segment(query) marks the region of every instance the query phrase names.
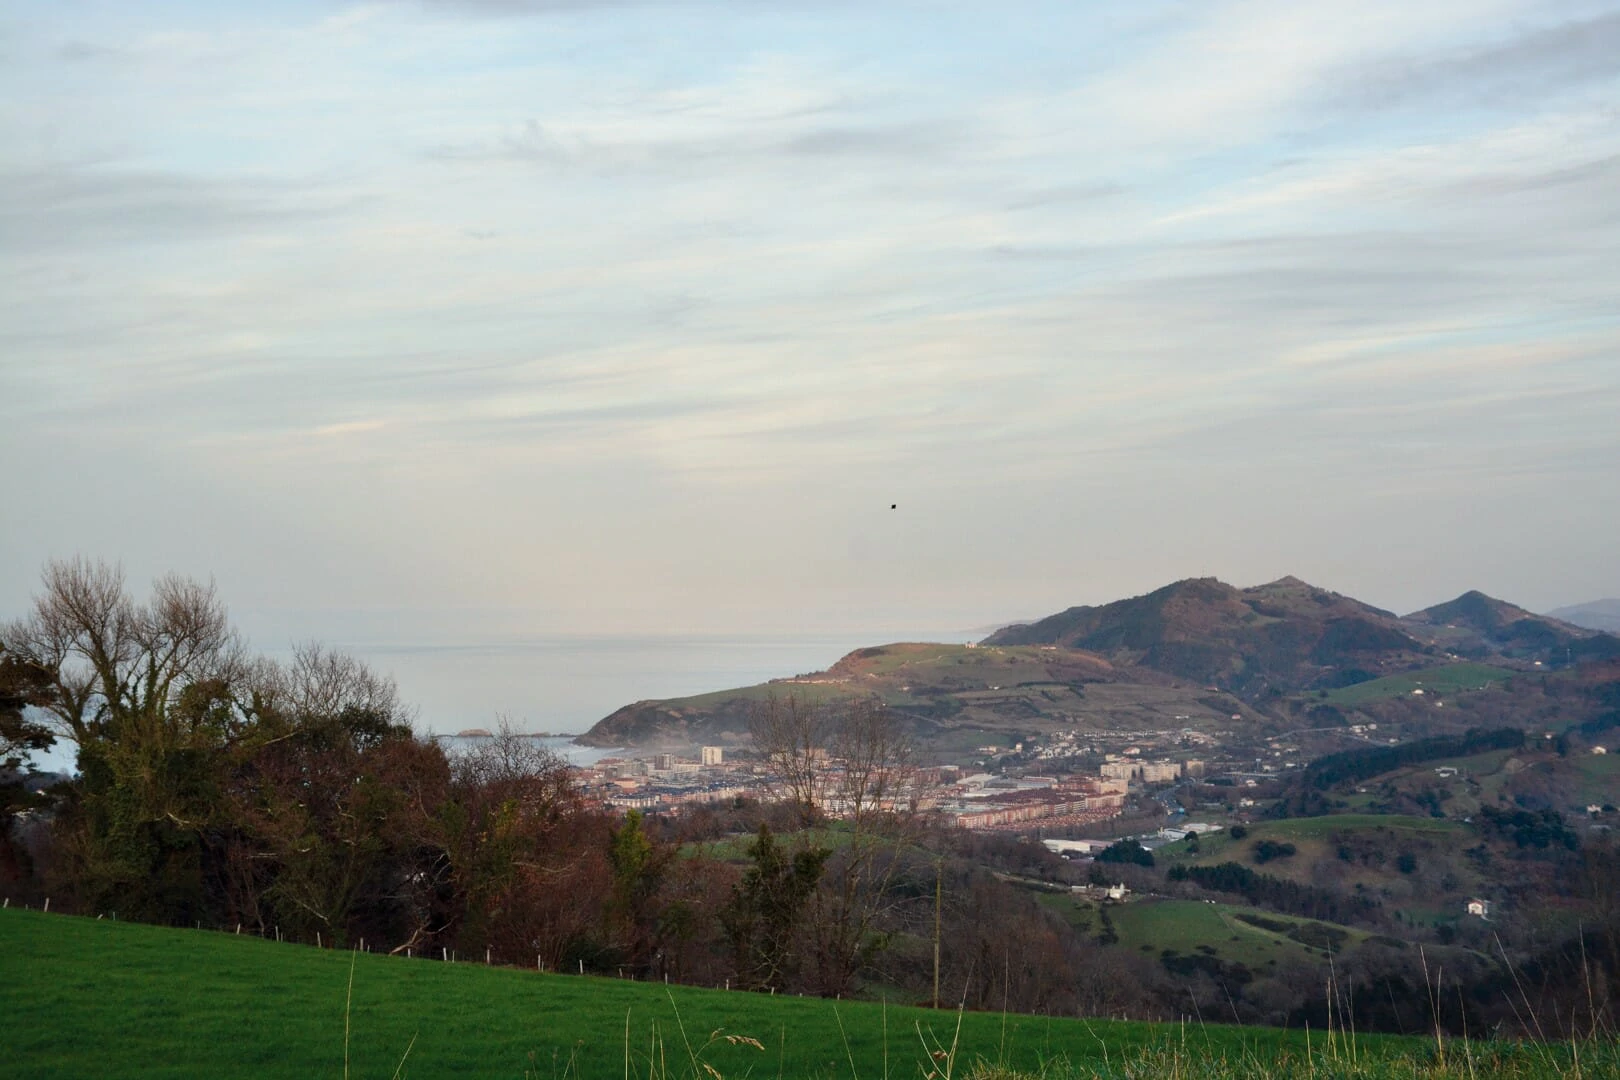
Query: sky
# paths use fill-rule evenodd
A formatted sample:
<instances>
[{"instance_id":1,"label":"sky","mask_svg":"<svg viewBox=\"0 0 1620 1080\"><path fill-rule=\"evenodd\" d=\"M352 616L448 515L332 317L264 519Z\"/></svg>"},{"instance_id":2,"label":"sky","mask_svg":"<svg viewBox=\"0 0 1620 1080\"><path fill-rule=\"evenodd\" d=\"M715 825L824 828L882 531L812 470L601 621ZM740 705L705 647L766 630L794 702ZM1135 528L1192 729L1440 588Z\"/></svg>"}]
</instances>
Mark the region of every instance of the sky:
<instances>
[{"instance_id":1,"label":"sky","mask_svg":"<svg viewBox=\"0 0 1620 1080\"><path fill-rule=\"evenodd\" d=\"M260 4L9 0L0 24L0 614L21 614L46 559L78 553L122 562L136 588L169 569L214 581L255 641L376 637L451 643L497 634L778 634L988 626L1212 574L1240 586L1292 575L1403 613L1478 588L1540 611L1620 591L1620 3L1494 0L1024 4L539 0Z\"/></svg>"}]
</instances>

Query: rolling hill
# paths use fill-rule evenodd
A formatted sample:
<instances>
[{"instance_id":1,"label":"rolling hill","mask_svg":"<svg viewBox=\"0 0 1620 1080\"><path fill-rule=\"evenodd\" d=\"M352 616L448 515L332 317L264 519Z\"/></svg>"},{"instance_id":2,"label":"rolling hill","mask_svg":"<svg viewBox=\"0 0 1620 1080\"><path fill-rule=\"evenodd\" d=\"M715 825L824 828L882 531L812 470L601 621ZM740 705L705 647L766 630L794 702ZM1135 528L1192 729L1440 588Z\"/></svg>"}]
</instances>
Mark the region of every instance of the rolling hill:
<instances>
[{"instance_id":1,"label":"rolling hill","mask_svg":"<svg viewBox=\"0 0 1620 1080\"><path fill-rule=\"evenodd\" d=\"M1394 614L1289 577L1243 590L1213 579L1187 579L1140 596L1097 607L1075 607L1032 624L1004 628L984 641L994 645L1056 645L1096 651L1117 664L1142 667L1231 690L1251 700L1258 695L1337 686L1434 662L1435 648L1416 637Z\"/></svg>"},{"instance_id":2,"label":"rolling hill","mask_svg":"<svg viewBox=\"0 0 1620 1080\"><path fill-rule=\"evenodd\" d=\"M1620 598L1609 598L1561 608L1548 613L1551 617L1576 626L1620 635Z\"/></svg>"},{"instance_id":3,"label":"rolling hill","mask_svg":"<svg viewBox=\"0 0 1620 1080\"><path fill-rule=\"evenodd\" d=\"M1549 662L1611 658L1620 654L1620 641L1607 634L1535 613L1472 590L1451 601L1410 614L1401 621L1410 625L1427 628L1426 636L1435 644L1457 655L1472 659L1505 658Z\"/></svg>"},{"instance_id":4,"label":"rolling hill","mask_svg":"<svg viewBox=\"0 0 1620 1080\"><path fill-rule=\"evenodd\" d=\"M1241 590L1214 579L1188 579L1141 596L1097 607L1076 607L1031 624L1007 627L986 638L986 644L1054 644L1096 651L1118 665L1134 665L1209 682L1253 700L1267 693L1333 689L1450 660L1466 659L1520 666L1538 661L1553 666L1620 655L1620 639L1531 612L1476 591L1403 617L1289 577Z\"/></svg>"},{"instance_id":5,"label":"rolling hill","mask_svg":"<svg viewBox=\"0 0 1620 1080\"><path fill-rule=\"evenodd\" d=\"M795 695L818 703L875 695L923 741L941 747L1013 740L1059 727L1114 729L1210 728L1251 712L1237 698L1148 669L1123 669L1091 652L1052 646L992 646L899 643L855 650L824 672L691 697L634 703L612 713L578 740L588 745L611 746L688 745L701 742L726 744L746 741L750 712L769 695Z\"/></svg>"},{"instance_id":6,"label":"rolling hill","mask_svg":"<svg viewBox=\"0 0 1620 1080\"><path fill-rule=\"evenodd\" d=\"M1028 624L1003 627L976 646L900 643L856 650L824 672L684 698L635 702L604 718L579 740L590 746L640 746L743 742L752 710L767 696L793 694L816 702L875 695L910 724L916 737L941 747L1058 730L1155 730L1247 726L1249 735L1286 721L1303 694L1319 701L1344 688L1440 669L1467 670L1467 685L1486 685L1516 673L1620 656L1620 638L1560 622L1474 591L1404 617L1289 576L1263 585L1241 589L1212 578L1186 579L1147 594L1099 606L1077 606Z\"/></svg>"}]
</instances>

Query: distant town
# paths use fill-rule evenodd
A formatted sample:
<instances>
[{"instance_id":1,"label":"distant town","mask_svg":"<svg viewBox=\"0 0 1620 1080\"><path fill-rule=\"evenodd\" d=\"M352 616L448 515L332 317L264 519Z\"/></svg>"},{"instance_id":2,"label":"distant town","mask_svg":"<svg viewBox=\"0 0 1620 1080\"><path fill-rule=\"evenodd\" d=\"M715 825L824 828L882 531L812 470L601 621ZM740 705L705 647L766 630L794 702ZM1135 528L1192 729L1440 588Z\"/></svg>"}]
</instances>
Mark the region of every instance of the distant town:
<instances>
[{"instance_id":1,"label":"distant town","mask_svg":"<svg viewBox=\"0 0 1620 1080\"><path fill-rule=\"evenodd\" d=\"M911 767L896 799L908 800L905 808L935 813L944 824L975 831L1067 835L1123 816L1132 805L1148 805L1154 814L1183 815L1188 810L1175 796L1188 787L1224 789L1219 800L1205 799L1208 809L1246 809L1256 802L1240 792L1256 789L1265 775L1297 766L1292 745L1272 743L1277 761L1237 760L1220 753L1216 737L1188 729L1115 733L1060 731L1043 740L978 746L961 761ZM772 803L780 796L777 779L761 756L747 746L703 745L683 752L624 750L574 768L581 791L603 808L674 814L696 806L746 799ZM845 763L831 756L825 762L829 791L836 791ZM458 731L454 740L467 743L495 737L486 728ZM835 818L839 811L830 798L822 809Z\"/></svg>"}]
</instances>

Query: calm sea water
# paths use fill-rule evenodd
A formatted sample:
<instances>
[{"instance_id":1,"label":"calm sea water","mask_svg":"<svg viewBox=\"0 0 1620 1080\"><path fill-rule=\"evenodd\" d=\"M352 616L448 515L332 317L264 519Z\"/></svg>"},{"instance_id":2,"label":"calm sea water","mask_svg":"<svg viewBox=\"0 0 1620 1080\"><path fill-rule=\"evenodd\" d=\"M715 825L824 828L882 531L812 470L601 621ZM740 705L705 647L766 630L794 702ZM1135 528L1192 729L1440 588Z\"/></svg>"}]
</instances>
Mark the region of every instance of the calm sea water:
<instances>
[{"instance_id":1,"label":"calm sea water","mask_svg":"<svg viewBox=\"0 0 1620 1080\"><path fill-rule=\"evenodd\" d=\"M494 728L503 715L516 730L579 734L621 706L640 700L673 697L754 684L773 678L823 670L853 649L889 640L968 641L973 635L933 632L901 635L838 634L785 637L758 636L537 638L480 644L339 645L397 680L402 697L419 708L418 729L444 735L468 728Z\"/></svg>"},{"instance_id":2,"label":"calm sea water","mask_svg":"<svg viewBox=\"0 0 1620 1080\"><path fill-rule=\"evenodd\" d=\"M356 656L397 681L402 699L417 708L417 731L446 736L470 728L494 729L503 717L518 731L577 735L620 707L640 700L673 697L755 684L773 678L823 670L855 648L893 641L968 641L983 635L962 632L854 633L790 636L647 636L537 637L474 643L399 643L331 642L333 647ZM72 747L62 744L34 760L42 768L72 769ZM582 764L597 755L576 746L567 752Z\"/></svg>"},{"instance_id":3,"label":"calm sea water","mask_svg":"<svg viewBox=\"0 0 1620 1080\"><path fill-rule=\"evenodd\" d=\"M574 741L574 736L565 735L542 738L534 741L563 757L576 766L586 766L594 764L602 759L625 752L623 748L599 748L582 746ZM459 752L475 749L482 744L487 744L488 740L481 737L464 737L453 735L440 735L437 740L447 753L453 757Z\"/></svg>"}]
</instances>

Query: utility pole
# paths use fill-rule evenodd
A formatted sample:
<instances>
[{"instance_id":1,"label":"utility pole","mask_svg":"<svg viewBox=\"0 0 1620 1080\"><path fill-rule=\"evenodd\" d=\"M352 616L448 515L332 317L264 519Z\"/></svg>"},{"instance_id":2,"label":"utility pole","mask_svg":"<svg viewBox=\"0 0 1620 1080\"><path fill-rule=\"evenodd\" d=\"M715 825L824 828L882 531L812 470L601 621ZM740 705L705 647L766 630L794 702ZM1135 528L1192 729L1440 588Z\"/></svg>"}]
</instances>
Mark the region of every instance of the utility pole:
<instances>
[{"instance_id":1,"label":"utility pole","mask_svg":"<svg viewBox=\"0 0 1620 1080\"><path fill-rule=\"evenodd\" d=\"M939 1006L941 920L942 895L942 857L936 857L936 905L933 950L933 1008L937 1010Z\"/></svg>"}]
</instances>

